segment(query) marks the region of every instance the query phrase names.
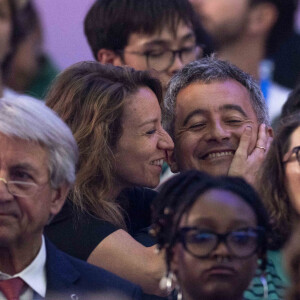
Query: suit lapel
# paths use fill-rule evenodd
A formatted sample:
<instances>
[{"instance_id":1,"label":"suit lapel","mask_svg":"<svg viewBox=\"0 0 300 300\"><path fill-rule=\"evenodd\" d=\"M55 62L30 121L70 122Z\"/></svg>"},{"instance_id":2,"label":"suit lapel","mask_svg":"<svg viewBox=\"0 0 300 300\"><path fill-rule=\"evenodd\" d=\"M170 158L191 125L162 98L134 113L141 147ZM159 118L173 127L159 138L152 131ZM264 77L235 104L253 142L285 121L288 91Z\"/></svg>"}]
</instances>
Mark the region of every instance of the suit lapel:
<instances>
[{"instance_id":1,"label":"suit lapel","mask_svg":"<svg viewBox=\"0 0 300 300\"><path fill-rule=\"evenodd\" d=\"M47 294L54 292L63 292L67 290L72 290L72 285L79 279L80 275L78 271L70 262L64 255L63 253L56 249L50 241L46 239L46 251L47 255L46 260L47 287Z\"/></svg>"}]
</instances>

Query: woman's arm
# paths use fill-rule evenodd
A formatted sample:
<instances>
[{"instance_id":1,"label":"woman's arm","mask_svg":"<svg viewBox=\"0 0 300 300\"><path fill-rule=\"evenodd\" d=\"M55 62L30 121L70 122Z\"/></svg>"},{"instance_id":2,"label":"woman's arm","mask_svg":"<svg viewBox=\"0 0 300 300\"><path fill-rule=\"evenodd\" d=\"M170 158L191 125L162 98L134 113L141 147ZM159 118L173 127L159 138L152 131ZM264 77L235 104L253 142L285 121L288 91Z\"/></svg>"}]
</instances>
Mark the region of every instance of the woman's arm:
<instances>
[{"instance_id":1,"label":"woman's arm","mask_svg":"<svg viewBox=\"0 0 300 300\"><path fill-rule=\"evenodd\" d=\"M165 267L164 254L163 252L155 253L155 246L149 247L145 247L132 238L126 231L120 229L112 233L99 243L90 255L87 261L92 264L101 267L141 286L144 292L148 294L152 294L160 296L166 296L165 292L159 289L159 282L165 273Z\"/></svg>"}]
</instances>

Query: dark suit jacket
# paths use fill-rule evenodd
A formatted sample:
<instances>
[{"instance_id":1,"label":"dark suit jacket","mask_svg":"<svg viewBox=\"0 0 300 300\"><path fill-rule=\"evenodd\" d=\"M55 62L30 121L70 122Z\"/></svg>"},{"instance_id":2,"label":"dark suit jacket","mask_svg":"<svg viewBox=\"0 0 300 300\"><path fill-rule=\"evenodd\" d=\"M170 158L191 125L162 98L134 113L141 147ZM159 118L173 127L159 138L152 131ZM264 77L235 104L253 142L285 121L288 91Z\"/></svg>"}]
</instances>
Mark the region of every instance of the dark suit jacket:
<instances>
[{"instance_id":1,"label":"dark suit jacket","mask_svg":"<svg viewBox=\"0 0 300 300\"><path fill-rule=\"evenodd\" d=\"M60 300L65 299L80 300L103 299L108 300L113 299L115 300L120 299L135 299L137 300L142 299L142 293L139 287L103 269L96 267L78 259L72 257L58 250L49 240L46 239L46 251L47 255L46 262L47 286L46 299Z\"/></svg>"}]
</instances>

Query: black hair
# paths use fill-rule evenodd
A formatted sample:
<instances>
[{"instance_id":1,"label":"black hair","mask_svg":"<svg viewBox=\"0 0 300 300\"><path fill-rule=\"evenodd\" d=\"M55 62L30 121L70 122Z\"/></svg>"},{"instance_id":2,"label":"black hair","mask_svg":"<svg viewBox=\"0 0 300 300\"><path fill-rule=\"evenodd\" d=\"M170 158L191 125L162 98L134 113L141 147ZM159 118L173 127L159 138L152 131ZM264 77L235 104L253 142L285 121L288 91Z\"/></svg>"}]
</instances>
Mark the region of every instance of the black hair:
<instances>
[{"instance_id":1,"label":"black hair","mask_svg":"<svg viewBox=\"0 0 300 300\"><path fill-rule=\"evenodd\" d=\"M200 24L197 16L188 0L97 0L92 6L85 17L84 24L84 28L87 39L95 58L97 59L97 52L103 48L109 49L115 51L124 49L128 43L129 38L131 33L142 33L151 35L163 29L166 25L170 27L172 33L176 33L178 22L182 21L193 29L198 43L206 46L206 54L211 51L211 43L210 39Z\"/></svg>"},{"instance_id":2,"label":"black hair","mask_svg":"<svg viewBox=\"0 0 300 300\"><path fill-rule=\"evenodd\" d=\"M288 116L295 113L300 111L300 84L295 87L295 88L289 95L287 100L283 106L281 112L280 120L281 119L285 118Z\"/></svg>"},{"instance_id":3,"label":"black hair","mask_svg":"<svg viewBox=\"0 0 300 300\"><path fill-rule=\"evenodd\" d=\"M277 51L281 44L289 38L293 32L294 24L294 15L296 11L297 5L297 0L250 0L250 5L253 6L263 3L269 3L273 4L276 8L278 13L278 18L271 31L268 38L266 46L266 57L271 58L276 51Z\"/></svg>"},{"instance_id":4,"label":"black hair","mask_svg":"<svg viewBox=\"0 0 300 300\"><path fill-rule=\"evenodd\" d=\"M212 189L224 190L229 191L239 196L251 207L255 214L257 219L257 225L266 229L266 235L260 246L259 253L262 259L260 267L263 271L266 266L267 234L269 229L268 216L263 204L255 190L242 178L234 177L214 177L202 172L194 170L190 170L175 176L165 183L153 204L153 224L151 232L156 237L159 249L165 248L166 252L166 256L167 270L169 271L172 254L172 249L177 240L177 233L180 222L183 215L188 212L199 196Z\"/></svg>"}]
</instances>

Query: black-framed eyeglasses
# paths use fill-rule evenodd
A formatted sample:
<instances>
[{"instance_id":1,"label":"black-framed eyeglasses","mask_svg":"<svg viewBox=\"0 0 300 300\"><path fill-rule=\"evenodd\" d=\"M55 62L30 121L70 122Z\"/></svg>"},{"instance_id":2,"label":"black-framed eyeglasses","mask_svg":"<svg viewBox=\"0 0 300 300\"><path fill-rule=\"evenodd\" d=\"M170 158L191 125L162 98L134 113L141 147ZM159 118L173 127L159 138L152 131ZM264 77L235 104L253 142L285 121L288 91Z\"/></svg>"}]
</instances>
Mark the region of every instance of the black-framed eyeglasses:
<instances>
[{"instance_id":1,"label":"black-framed eyeglasses","mask_svg":"<svg viewBox=\"0 0 300 300\"><path fill-rule=\"evenodd\" d=\"M8 181L4 178L0 178L0 181L4 183L6 186L9 193L15 196L22 197L30 197L34 195L39 187L45 185L43 184L39 185L35 183L31 182L15 181Z\"/></svg>"},{"instance_id":2,"label":"black-framed eyeglasses","mask_svg":"<svg viewBox=\"0 0 300 300\"><path fill-rule=\"evenodd\" d=\"M195 45L188 47L184 47L180 49L176 50L172 50L168 49L164 50L155 50L142 52L134 51L123 51L119 50L116 52L122 53L135 54L133 55L145 56L147 65L147 68L157 70L155 71L162 72L168 70L173 64L175 60L176 55L178 55L180 59L183 64L187 64L199 58L203 57L204 49L204 45Z\"/></svg>"},{"instance_id":3,"label":"black-framed eyeglasses","mask_svg":"<svg viewBox=\"0 0 300 300\"><path fill-rule=\"evenodd\" d=\"M226 246L231 255L238 258L246 258L251 256L256 253L262 243L265 236L265 230L261 227L252 228L250 227L228 232L224 234L220 234L210 231L200 229L196 227L184 227L180 228L178 236L178 241L182 243L185 250L192 255L197 258L208 258L221 242L225 243Z\"/></svg>"},{"instance_id":4,"label":"black-framed eyeglasses","mask_svg":"<svg viewBox=\"0 0 300 300\"><path fill-rule=\"evenodd\" d=\"M288 162L293 154L295 153L297 161L298 161L298 162L300 166L300 146L297 146L295 147L286 153L283 158L283 163L284 163Z\"/></svg>"}]
</instances>

